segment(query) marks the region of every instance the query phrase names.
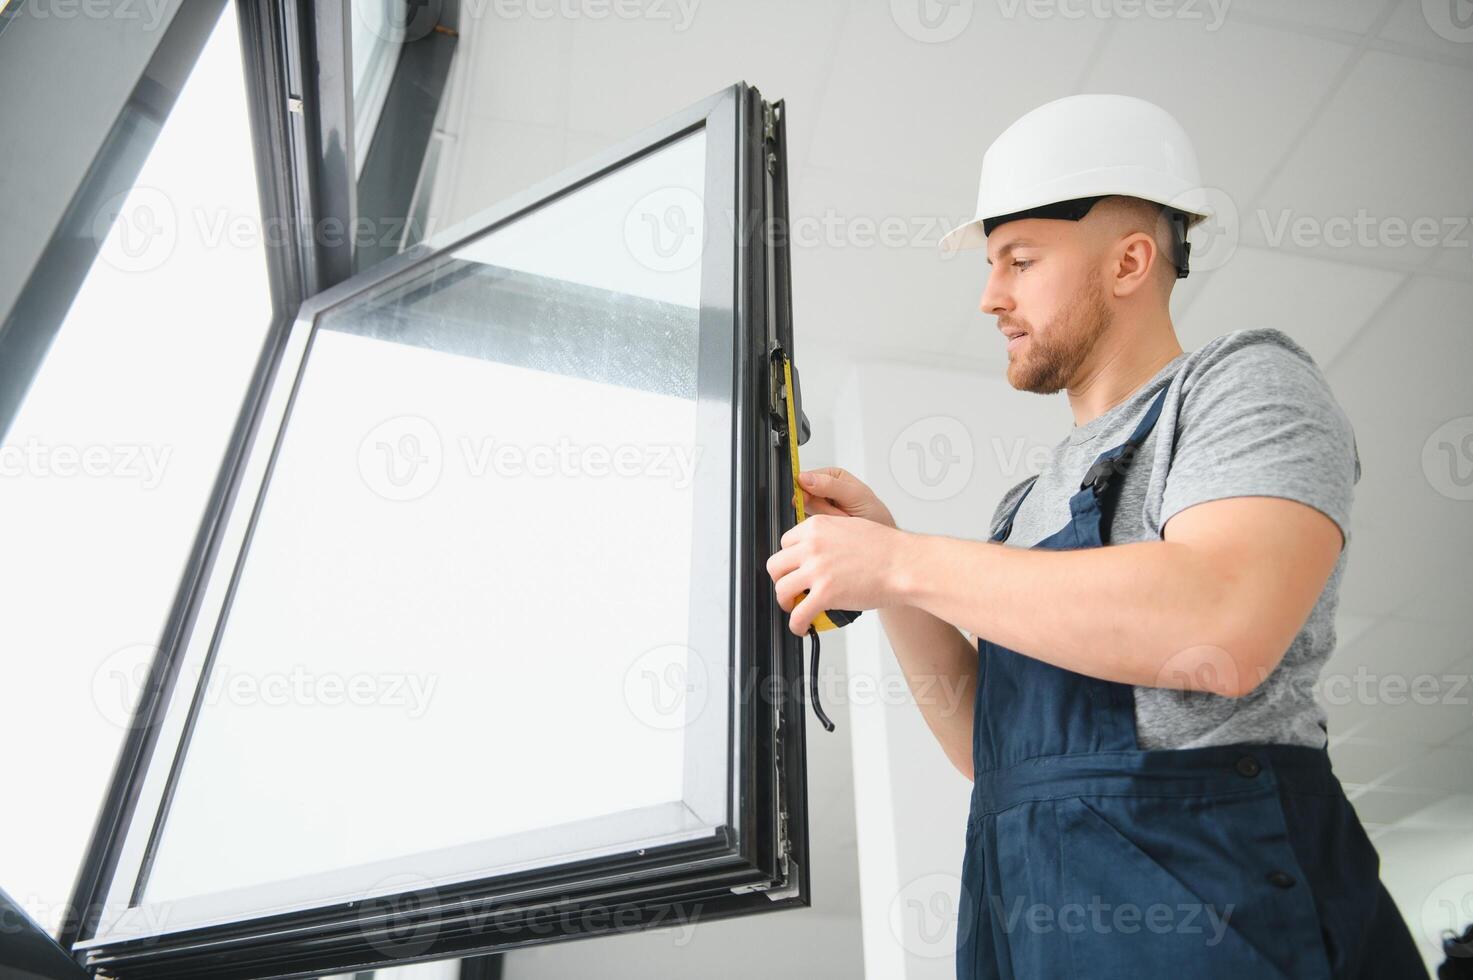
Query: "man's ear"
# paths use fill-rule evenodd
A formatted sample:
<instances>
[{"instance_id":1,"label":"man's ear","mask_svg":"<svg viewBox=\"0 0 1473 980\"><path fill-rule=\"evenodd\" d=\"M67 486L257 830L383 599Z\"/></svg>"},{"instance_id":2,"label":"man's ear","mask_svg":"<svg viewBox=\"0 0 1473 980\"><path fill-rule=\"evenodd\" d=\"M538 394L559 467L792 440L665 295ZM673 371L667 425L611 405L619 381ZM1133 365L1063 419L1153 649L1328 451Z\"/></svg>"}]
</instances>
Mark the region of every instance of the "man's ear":
<instances>
[{"instance_id":1,"label":"man's ear","mask_svg":"<svg viewBox=\"0 0 1473 980\"><path fill-rule=\"evenodd\" d=\"M1159 264L1164 260L1153 238L1145 232L1136 231L1122 238L1117 244L1113 252L1115 260L1112 264L1111 284L1113 295L1120 297L1132 295L1151 282L1159 271Z\"/></svg>"}]
</instances>

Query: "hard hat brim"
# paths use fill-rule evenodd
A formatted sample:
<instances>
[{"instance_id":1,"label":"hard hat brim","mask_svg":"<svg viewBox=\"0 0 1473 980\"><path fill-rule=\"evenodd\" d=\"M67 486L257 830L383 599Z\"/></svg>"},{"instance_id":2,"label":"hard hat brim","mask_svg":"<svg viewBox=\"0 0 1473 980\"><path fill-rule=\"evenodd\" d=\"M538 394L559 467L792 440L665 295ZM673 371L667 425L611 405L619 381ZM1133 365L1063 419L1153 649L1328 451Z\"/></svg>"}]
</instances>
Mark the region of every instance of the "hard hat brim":
<instances>
[{"instance_id":1,"label":"hard hat brim","mask_svg":"<svg viewBox=\"0 0 1473 980\"><path fill-rule=\"evenodd\" d=\"M983 227L983 219L977 218L957 226L942 236L939 242L939 247L942 252L949 253L961 250L975 248L984 245L987 237Z\"/></svg>"}]
</instances>

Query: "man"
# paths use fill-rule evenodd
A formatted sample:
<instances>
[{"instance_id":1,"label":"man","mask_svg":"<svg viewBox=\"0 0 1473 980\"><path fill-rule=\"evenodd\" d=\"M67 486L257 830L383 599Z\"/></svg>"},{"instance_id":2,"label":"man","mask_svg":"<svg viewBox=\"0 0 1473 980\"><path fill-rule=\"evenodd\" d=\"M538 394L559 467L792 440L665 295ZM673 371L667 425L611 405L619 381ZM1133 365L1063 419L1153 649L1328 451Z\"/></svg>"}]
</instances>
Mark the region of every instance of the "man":
<instances>
[{"instance_id":1,"label":"man","mask_svg":"<svg viewBox=\"0 0 1473 980\"><path fill-rule=\"evenodd\" d=\"M1241 330L1183 354L1168 313L1171 288L1188 270L1187 226L1211 216L1187 134L1164 110L1138 99L1090 94L1054 101L1026 115L996 139L983 161L977 217L943 239L945 248L984 246L991 269L980 305L1007 339L1008 382L1024 392L1066 392L1075 423L1041 472L1004 495L987 543L899 531L887 507L858 479L837 467L804 472L799 479L813 517L787 532L767 567L793 631L801 636L822 609L875 609L914 691L936 676L973 694L972 711L957 712L918 696L926 722L953 764L973 782L958 921L957 977L1425 978L1407 926L1379 879L1379 859L1329 767L1325 714L1309 690L1334 645L1333 621L1359 464L1350 425L1310 356L1277 330Z\"/></svg>"}]
</instances>

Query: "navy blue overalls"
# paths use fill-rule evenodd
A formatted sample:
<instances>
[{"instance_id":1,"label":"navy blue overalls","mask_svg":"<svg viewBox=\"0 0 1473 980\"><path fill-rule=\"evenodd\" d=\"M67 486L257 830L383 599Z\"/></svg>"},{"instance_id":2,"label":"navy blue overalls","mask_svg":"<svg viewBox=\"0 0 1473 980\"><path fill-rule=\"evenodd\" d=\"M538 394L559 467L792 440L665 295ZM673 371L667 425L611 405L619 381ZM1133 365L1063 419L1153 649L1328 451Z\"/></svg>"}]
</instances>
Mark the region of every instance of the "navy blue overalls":
<instances>
[{"instance_id":1,"label":"navy blue overalls","mask_svg":"<svg viewBox=\"0 0 1473 980\"><path fill-rule=\"evenodd\" d=\"M956 953L958 980L1093 978L1311 980L1427 977L1412 936L1379 878L1379 858L1332 772L1326 750L1286 744L1240 744L1176 750L1141 750L1137 743L1132 686L1081 675L981 640L974 720L974 788L966 834ZM1126 442L1101 454L1070 502L1071 521L1035 547L1057 550L1100 547L1106 544L1118 480L1161 412L1164 389ZM992 540L1006 541L1017 511L1015 507Z\"/></svg>"}]
</instances>

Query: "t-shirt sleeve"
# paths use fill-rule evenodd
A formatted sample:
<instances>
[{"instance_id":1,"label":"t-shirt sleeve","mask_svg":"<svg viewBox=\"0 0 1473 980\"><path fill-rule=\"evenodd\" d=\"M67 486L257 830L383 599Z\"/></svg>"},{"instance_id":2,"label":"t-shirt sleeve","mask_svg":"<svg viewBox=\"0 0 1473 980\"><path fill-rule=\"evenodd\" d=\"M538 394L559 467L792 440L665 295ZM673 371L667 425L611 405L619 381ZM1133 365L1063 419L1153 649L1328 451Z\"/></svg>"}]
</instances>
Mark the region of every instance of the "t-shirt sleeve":
<instances>
[{"instance_id":1,"label":"t-shirt sleeve","mask_svg":"<svg viewBox=\"0 0 1473 980\"><path fill-rule=\"evenodd\" d=\"M1361 472L1352 426L1311 357L1286 337L1274 331L1247 331L1205 355L1184 380L1170 465L1166 479L1158 526L1163 529L1172 516L1196 504L1238 496L1268 496L1296 500L1320 511L1333 519L1348 542L1353 488Z\"/></svg>"}]
</instances>

